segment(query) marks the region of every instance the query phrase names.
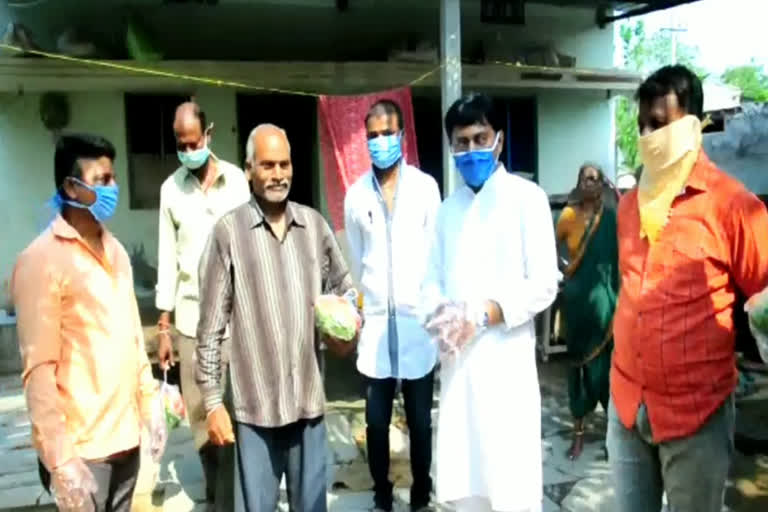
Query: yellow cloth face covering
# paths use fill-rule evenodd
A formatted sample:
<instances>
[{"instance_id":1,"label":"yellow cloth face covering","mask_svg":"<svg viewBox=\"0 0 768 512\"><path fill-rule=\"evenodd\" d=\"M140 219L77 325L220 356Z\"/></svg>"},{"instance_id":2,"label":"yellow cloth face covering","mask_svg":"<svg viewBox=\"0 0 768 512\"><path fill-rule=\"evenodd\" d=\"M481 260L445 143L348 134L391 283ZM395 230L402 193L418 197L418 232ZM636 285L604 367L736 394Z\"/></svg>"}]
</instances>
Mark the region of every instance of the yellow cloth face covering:
<instances>
[{"instance_id":1,"label":"yellow cloth face covering","mask_svg":"<svg viewBox=\"0 0 768 512\"><path fill-rule=\"evenodd\" d=\"M650 244L654 244L668 221L671 206L675 198L680 195L697 160L702 140L702 124L696 116L689 115L638 139L638 149L644 167L638 185L638 202L641 225L640 237L647 237Z\"/></svg>"}]
</instances>

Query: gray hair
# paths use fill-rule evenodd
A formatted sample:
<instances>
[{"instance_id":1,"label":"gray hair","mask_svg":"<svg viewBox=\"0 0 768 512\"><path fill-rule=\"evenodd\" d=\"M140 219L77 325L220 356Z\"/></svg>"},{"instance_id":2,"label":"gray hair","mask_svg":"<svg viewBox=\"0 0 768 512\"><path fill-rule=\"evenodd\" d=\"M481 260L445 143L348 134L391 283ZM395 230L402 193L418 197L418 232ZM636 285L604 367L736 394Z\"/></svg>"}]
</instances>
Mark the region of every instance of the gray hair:
<instances>
[{"instance_id":1,"label":"gray hair","mask_svg":"<svg viewBox=\"0 0 768 512\"><path fill-rule=\"evenodd\" d=\"M271 123L264 123L253 128L249 134L246 144L246 163L253 163L255 149L254 138L262 131L268 130L271 131L276 131L282 134L288 142L287 134L285 130ZM290 149L290 144L288 141L289 151Z\"/></svg>"},{"instance_id":2,"label":"gray hair","mask_svg":"<svg viewBox=\"0 0 768 512\"><path fill-rule=\"evenodd\" d=\"M571 205L581 203L583 199L580 185L585 171L590 168L594 169L598 172L603 188L601 196L603 203L610 208L615 209L618 203L617 190L614 184L608 179L600 165L593 162L587 161L580 166L578 174L577 185L570 191L568 198L568 204Z\"/></svg>"},{"instance_id":3,"label":"gray hair","mask_svg":"<svg viewBox=\"0 0 768 512\"><path fill-rule=\"evenodd\" d=\"M606 177L601 166L594 162L590 161L585 161L587 162L583 163L579 169L578 176L577 185L578 187L587 169L591 168L596 170L598 172L599 176L602 181L607 181Z\"/></svg>"}]
</instances>

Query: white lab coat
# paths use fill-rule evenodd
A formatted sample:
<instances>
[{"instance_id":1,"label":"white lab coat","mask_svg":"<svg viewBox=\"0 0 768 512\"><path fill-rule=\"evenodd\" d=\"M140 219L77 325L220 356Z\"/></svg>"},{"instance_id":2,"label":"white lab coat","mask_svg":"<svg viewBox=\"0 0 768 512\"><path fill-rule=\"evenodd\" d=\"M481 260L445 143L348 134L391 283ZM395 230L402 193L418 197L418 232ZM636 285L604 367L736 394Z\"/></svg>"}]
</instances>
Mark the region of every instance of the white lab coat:
<instances>
[{"instance_id":1,"label":"white lab coat","mask_svg":"<svg viewBox=\"0 0 768 512\"><path fill-rule=\"evenodd\" d=\"M345 197L345 228L348 245L348 262L352 275L358 282L364 299L365 321L359 340L357 366L361 374L378 379L390 378L419 379L432 371L437 361L437 353L420 321L418 308L437 215L441 200L438 187L433 177L404 162L400 169L391 221L391 239L388 235L386 207L380 194L371 169L351 186ZM397 368L391 368L388 342L389 330L388 307L390 278L392 282L393 301L398 343Z\"/></svg>"},{"instance_id":2,"label":"white lab coat","mask_svg":"<svg viewBox=\"0 0 768 512\"><path fill-rule=\"evenodd\" d=\"M493 299L501 306L506 322L482 333L454 359L443 362L436 453L436 486L438 502L445 503L472 497L487 498L493 511L525 512L541 510L542 478L540 396L535 358L534 316L549 307L555 299L559 277L553 223L547 196L536 184L510 174L501 166L489 179L477 195L464 185L443 203L438 214L436 238L424 287L425 301L432 305L442 298L477 304Z\"/></svg>"}]
</instances>

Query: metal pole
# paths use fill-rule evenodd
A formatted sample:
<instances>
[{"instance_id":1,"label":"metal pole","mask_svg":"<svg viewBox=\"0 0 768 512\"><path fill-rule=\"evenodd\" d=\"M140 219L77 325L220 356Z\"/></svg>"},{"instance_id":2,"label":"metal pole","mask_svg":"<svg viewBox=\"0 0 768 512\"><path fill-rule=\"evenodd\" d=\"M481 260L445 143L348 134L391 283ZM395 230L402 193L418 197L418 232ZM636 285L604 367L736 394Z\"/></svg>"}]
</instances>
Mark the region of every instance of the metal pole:
<instances>
[{"instance_id":1,"label":"metal pole","mask_svg":"<svg viewBox=\"0 0 768 512\"><path fill-rule=\"evenodd\" d=\"M678 29L680 28L676 22L674 11L670 11L670 16L672 29L671 52L671 64L673 65L677 64L677 45Z\"/></svg>"},{"instance_id":2,"label":"metal pole","mask_svg":"<svg viewBox=\"0 0 768 512\"><path fill-rule=\"evenodd\" d=\"M461 59L461 21L460 0L441 0L440 7L441 55L441 87L442 109L443 118L450 107L461 95L462 90ZM454 170L454 164L450 149L450 142L444 132L443 139L443 192L445 198L455 190L457 176Z\"/></svg>"},{"instance_id":3,"label":"metal pole","mask_svg":"<svg viewBox=\"0 0 768 512\"><path fill-rule=\"evenodd\" d=\"M673 31L672 35L671 48L672 46L671 52L672 56L671 57L671 64L673 65L677 64L677 31Z\"/></svg>"}]
</instances>

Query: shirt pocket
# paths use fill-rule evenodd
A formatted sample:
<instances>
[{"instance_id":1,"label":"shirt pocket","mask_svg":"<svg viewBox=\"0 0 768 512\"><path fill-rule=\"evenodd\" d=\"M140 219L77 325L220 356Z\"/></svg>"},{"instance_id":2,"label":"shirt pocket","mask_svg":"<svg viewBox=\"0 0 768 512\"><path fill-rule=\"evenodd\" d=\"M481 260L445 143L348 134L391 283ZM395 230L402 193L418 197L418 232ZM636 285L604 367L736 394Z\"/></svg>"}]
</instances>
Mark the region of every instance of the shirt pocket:
<instances>
[{"instance_id":1,"label":"shirt pocket","mask_svg":"<svg viewBox=\"0 0 768 512\"><path fill-rule=\"evenodd\" d=\"M387 230L387 222L384 213L378 203L376 206L361 212L359 223L362 237L363 251L361 259L362 269L362 280L365 281L380 275L386 276L388 261Z\"/></svg>"},{"instance_id":2,"label":"shirt pocket","mask_svg":"<svg viewBox=\"0 0 768 512\"><path fill-rule=\"evenodd\" d=\"M660 284L665 295L673 299L688 302L703 298L709 294L718 275L722 273L719 269L721 264L715 236L705 223L698 219L685 217L675 218L670 232L671 238L666 242L664 254L658 261L657 271L661 274Z\"/></svg>"}]
</instances>

